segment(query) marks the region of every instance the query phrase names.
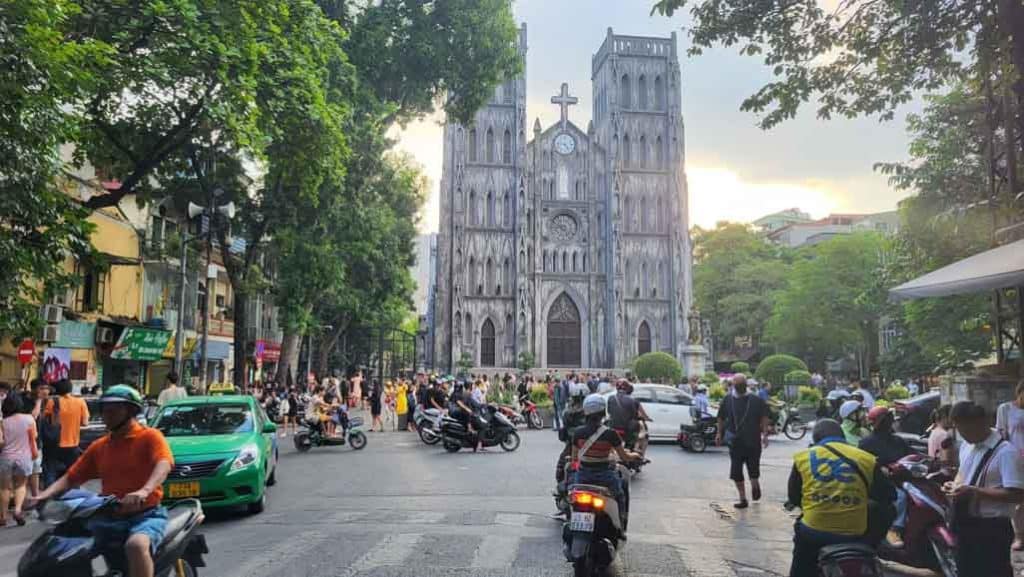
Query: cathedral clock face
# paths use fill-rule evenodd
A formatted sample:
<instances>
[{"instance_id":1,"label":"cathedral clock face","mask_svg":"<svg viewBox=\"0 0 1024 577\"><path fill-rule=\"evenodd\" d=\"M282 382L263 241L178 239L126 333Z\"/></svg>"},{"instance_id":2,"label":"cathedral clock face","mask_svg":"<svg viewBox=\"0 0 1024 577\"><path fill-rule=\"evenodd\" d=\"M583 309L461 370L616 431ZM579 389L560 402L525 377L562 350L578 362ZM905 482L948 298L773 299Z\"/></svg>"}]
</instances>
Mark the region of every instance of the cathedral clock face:
<instances>
[{"instance_id":1,"label":"cathedral clock face","mask_svg":"<svg viewBox=\"0 0 1024 577\"><path fill-rule=\"evenodd\" d=\"M561 133L555 138L554 143L555 150L562 155L569 155L575 150L576 144L575 140L569 133Z\"/></svg>"}]
</instances>

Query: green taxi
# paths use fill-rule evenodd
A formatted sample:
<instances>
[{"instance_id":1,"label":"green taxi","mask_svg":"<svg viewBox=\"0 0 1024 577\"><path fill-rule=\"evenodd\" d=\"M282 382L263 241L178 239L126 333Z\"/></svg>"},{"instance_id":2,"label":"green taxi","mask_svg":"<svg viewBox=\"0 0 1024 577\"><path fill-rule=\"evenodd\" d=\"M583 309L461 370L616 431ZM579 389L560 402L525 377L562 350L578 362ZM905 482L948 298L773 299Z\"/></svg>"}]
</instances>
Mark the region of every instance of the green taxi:
<instances>
[{"instance_id":1,"label":"green taxi","mask_svg":"<svg viewBox=\"0 0 1024 577\"><path fill-rule=\"evenodd\" d=\"M160 408L152 425L163 433L171 448L175 463L164 485L164 503L170 503L187 498L198 498L205 508L245 506L252 514L263 512L266 502L266 487L275 484L278 453L276 427L253 397L237 395L197 396L172 401Z\"/></svg>"}]
</instances>

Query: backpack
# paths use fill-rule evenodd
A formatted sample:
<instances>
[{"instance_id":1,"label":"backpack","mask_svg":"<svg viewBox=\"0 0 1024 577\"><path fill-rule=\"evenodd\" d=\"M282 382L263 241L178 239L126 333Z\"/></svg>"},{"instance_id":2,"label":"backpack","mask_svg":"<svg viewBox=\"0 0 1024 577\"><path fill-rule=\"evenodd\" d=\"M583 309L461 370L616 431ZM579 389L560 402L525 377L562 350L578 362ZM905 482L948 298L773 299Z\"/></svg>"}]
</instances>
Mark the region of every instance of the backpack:
<instances>
[{"instance_id":1,"label":"backpack","mask_svg":"<svg viewBox=\"0 0 1024 577\"><path fill-rule=\"evenodd\" d=\"M60 401L59 397L52 398L53 408L52 414L48 418L45 414L40 416L38 429L41 441L44 448L49 447L59 448L61 432L60 413Z\"/></svg>"}]
</instances>

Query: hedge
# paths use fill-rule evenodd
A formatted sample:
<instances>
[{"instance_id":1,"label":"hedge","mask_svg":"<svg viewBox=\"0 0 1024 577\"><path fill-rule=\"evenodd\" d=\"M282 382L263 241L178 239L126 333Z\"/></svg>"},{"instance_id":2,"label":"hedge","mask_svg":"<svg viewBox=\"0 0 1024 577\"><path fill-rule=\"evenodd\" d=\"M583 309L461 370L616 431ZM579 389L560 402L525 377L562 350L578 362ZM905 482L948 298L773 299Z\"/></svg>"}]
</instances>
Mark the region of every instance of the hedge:
<instances>
[{"instance_id":1,"label":"hedge","mask_svg":"<svg viewBox=\"0 0 1024 577\"><path fill-rule=\"evenodd\" d=\"M807 386L799 386L798 402L801 407L817 407L822 398L822 394L820 390L815 387Z\"/></svg>"},{"instance_id":2,"label":"hedge","mask_svg":"<svg viewBox=\"0 0 1024 577\"><path fill-rule=\"evenodd\" d=\"M651 352L640 356L634 361L633 370L638 380L672 384L680 383L682 379L682 368L679 362L670 354L663 352Z\"/></svg>"},{"instance_id":3,"label":"hedge","mask_svg":"<svg viewBox=\"0 0 1024 577\"><path fill-rule=\"evenodd\" d=\"M737 373L750 374L750 367L749 363L739 361L731 364L730 369L733 373Z\"/></svg>"},{"instance_id":4,"label":"hedge","mask_svg":"<svg viewBox=\"0 0 1024 577\"><path fill-rule=\"evenodd\" d=\"M541 384L533 386L530 392L530 400L539 406L546 406L552 404L553 402L548 393L546 385Z\"/></svg>"},{"instance_id":5,"label":"hedge","mask_svg":"<svg viewBox=\"0 0 1024 577\"><path fill-rule=\"evenodd\" d=\"M806 386L810 385L812 376L808 371L800 370L795 370L785 374L784 381L785 385L790 386Z\"/></svg>"},{"instance_id":6,"label":"hedge","mask_svg":"<svg viewBox=\"0 0 1024 577\"><path fill-rule=\"evenodd\" d=\"M727 393L726 388L720 383L716 382L709 387L708 396L710 401L719 402L724 399Z\"/></svg>"},{"instance_id":7,"label":"hedge","mask_svg":"<svg viewBox=\"0 0 1024 577\"><path fill-rule=\"evenodd\" d=\"M780 354L768 356L758 364L755 374L755 378L760 382L769 382L775 385L785 384L785 376L789 373L798 370L807 371L808 367L805 363L796 357L790 355Z\"/></svg>"},{"instance_id":8,"label":"hedge","mask_svg":"<svg viewBox=\"0 0 1024 577\"><path fill-rule=\"evenodd\" d=\"M700 383L707 385L713 385L719 383L720 379L718 374L712 371L707 371L700 379Z\"/></svg>"},{"instance_id":9,"label":"hedge","mask_svg":"<svg viewBox=\"0 0 1024 577\"><path fill-rule=\"evenodd\" d=\"M901 385L891 385L883 394L884 398L890 401L909 398L909 390L905 387Z\"/></svg>"}]
</instances>

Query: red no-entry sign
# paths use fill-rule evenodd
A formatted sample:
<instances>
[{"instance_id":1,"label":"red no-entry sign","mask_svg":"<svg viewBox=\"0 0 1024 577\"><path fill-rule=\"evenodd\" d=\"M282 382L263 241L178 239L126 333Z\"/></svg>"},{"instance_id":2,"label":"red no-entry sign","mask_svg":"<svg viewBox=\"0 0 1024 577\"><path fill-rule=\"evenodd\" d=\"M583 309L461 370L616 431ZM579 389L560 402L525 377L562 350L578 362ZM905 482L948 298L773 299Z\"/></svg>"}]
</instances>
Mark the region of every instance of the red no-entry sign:
<instances>
[{"instance_id":1,"label":"red no-entry sign","mask_svg":"<svg viewBox=\"0 0 1024 577\"><path fill-rule=\"evenodd\" d=\"M23 365L29 364L32 360L35 354L35 345L33 339L24 339L21 343L18 349L18 356L19 362Z\"/></svg>"}]
</instances>

